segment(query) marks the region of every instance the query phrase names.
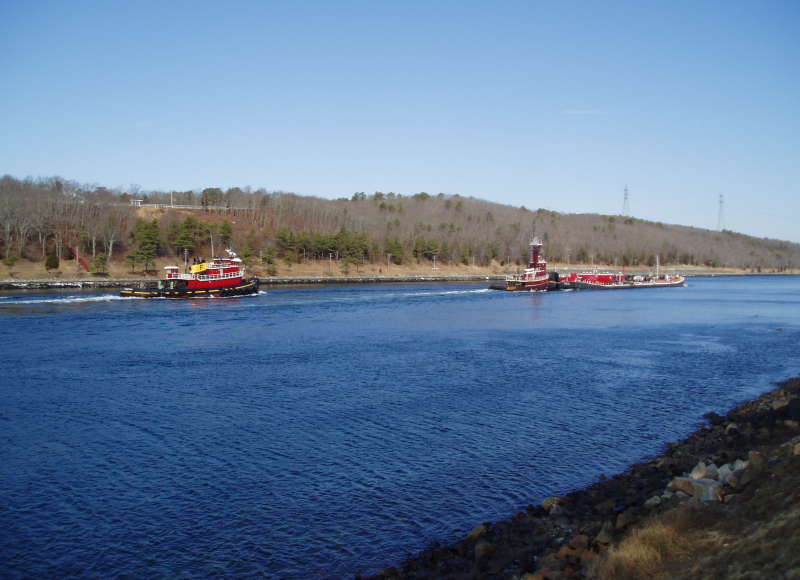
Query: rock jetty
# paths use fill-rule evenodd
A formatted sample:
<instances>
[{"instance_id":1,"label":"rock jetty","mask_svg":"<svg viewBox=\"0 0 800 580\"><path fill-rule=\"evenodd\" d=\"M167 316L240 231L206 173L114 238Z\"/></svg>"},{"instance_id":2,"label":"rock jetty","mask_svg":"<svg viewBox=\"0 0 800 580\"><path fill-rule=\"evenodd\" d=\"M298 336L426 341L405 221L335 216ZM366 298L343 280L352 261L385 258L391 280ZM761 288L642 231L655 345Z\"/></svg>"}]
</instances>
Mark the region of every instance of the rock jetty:
<instances>
[{"instance_id":1,"label":"rock jetty","mask_svg":"<svg viewBox=\"0 0 800 580\"><path fill-rule=\"evenodd\" d=\"M449 545L436 545L370 578L374 580L415 579L478 579L549 580L594 578L593 564L631 531L661 514L687 506L703 506L716 510L736 509L736 505L754 501L761 485L800 472L800 379L791 379L770 392L735 408L724 416L711 413L696 431L680 443L668 443L662 455L630 466L625 472L609 478L602 476L593 485L561 497L550 497L504 521L477 525L461 540Z\"/></svg>"}]
</instances>

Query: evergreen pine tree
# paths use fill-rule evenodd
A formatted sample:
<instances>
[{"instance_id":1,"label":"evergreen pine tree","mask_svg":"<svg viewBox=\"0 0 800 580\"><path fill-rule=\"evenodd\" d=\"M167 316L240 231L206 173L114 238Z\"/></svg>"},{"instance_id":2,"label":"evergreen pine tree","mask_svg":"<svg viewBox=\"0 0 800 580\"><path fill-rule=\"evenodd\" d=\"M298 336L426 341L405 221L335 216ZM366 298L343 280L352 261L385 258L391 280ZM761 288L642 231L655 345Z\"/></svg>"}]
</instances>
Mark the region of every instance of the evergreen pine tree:
<instances>
[{"instance_id":1,"label":"evergreen pine tree","mask_svg":"<svg viewBox=\"0 0 800 580\"><path fill-rule=\"evenodd\" d=\"M52 270L56 270L60 267L60 262L57 254L54 248L51 248L47 253L45 261L45 267L48 271Z\"/></svg>"}]
</instances>

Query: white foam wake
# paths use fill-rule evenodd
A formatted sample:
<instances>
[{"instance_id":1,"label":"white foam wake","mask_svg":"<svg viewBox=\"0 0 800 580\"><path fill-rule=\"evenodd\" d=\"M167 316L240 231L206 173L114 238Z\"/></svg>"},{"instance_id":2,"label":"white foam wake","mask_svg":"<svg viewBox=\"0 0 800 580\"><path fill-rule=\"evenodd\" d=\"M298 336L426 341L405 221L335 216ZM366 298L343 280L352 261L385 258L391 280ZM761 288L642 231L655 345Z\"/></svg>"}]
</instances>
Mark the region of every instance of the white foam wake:
<instances>
[{"instance_id":1,"label":"white foam wake","mask_svg":"<svg viewBox=\"0 0 800 580\"><path fill-rule=\"evenodd\" d=\"M456 290L444 291L440 290L413 292L404 293L403 296L413 297L418 296L437 296L454 295L477 294L486 293L491 290L487 288L478 288L480 289Z\"/></svg>"},{"instance_id":2,"label":"white foam wake","mask_svg":"<svg viewBox=\"0 0 800 580\"><path fill-rule=\"evenodd\" d=\"M126 300L137 299L111 294L104 294L97 296L86 296L74 295L54 297L44 297L25 299L19 299L13 296L9 297L4 297L5 300L0 304L6 306L40 304L65 304L91 302L107 302L119 300Z\"/></svg>"}]
</instances>

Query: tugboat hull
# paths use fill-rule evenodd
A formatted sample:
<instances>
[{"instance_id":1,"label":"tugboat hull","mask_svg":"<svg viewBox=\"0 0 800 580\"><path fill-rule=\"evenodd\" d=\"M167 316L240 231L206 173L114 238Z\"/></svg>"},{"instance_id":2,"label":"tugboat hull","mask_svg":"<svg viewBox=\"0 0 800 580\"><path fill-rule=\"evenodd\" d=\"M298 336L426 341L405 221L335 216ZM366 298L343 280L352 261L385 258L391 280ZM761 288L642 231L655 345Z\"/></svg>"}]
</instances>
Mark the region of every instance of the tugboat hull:
<instances>
[{"instance_id":1,"label":"tugboat hull","mask_svg":"<svg viewBox=\"0 0 800 580\"><path fill-rule=\"evenodd\" d=\"M536 292L541 291L545 291L549 289L550 281L546 279L536 281L524 280L508 280L503 284L494 284L490 285L490 289L510 291Z\"/></svg>"},{"instance_id":2,"label":"tugboat hull","mask_svg":"<svg viewBox=\"0 0 800 580\"><path fill-rule=\"evenodd\" d=\"M231 285L222 287L210 288L184 289L142 289L126 288L120 291L120 295L124 297L153 298L198 298L221 297L239 296L257 293L259 286L259 279L254 277L254 278Z\"/></svg>"}]
</instances>

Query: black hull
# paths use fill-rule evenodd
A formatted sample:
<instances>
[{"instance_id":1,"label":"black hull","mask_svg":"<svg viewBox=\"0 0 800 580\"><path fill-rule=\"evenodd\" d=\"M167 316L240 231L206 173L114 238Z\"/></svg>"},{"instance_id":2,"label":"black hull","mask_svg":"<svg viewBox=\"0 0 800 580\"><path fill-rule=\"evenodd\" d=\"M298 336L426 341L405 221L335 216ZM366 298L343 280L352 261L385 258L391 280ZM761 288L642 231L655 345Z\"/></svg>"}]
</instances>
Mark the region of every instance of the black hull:
<instances>
[{"instance_id":1,"label":"black hull","mask_svg":"<svg viewBox=\"0 0 800 580\"><path fill-rule=\"evenodd\" d=\"M556 291L574 288L571 284L558 281L558 273L551 273L551 276L546 285L534 288L527 288L515 281L508 281L502 284L491 284L488 288L493 290L512 291L543 292L541 291Z\"/></svg>"},{"instance_id":2,"label":"black hull","mask_svg":"<svg viewBox=\"0 0 800 580\"><path fill-rule=\"evenodd\" d=\"M239 296L253 294L258 292L259 284L258 278L254 278L234 285L218 288L199 289L189 290L167 289L142 289L126 288L120 291L120 295L124 297L153 298L200 298L223 297Z\"/></svg>"},{"instance_id":3,"label":"black hull","mask_svg":"<svg viewBox=\"0 0 800 580\"><path fill-rule=\"evenodd\" d=\"M541 286L535 287L527 287L523 285L511 283L512 284L491 284L488 289L497 290L507 291L522 292L542 292L551 289L548 285Z\"/></svg>"},{"instance_id":4,"label":"black hull","mask_svg":"<svg viewBox=\"0 0 800 580\"><path fill-rule=\"evenodd\" d=\"M623 290L634 289L657 288L666 288L681 287L685 285L684 280L678 282L652 283L644 282L628 284L597 284L577 281L573 283L574 288L584 290Z\"/></svg>"}]
</instances>

